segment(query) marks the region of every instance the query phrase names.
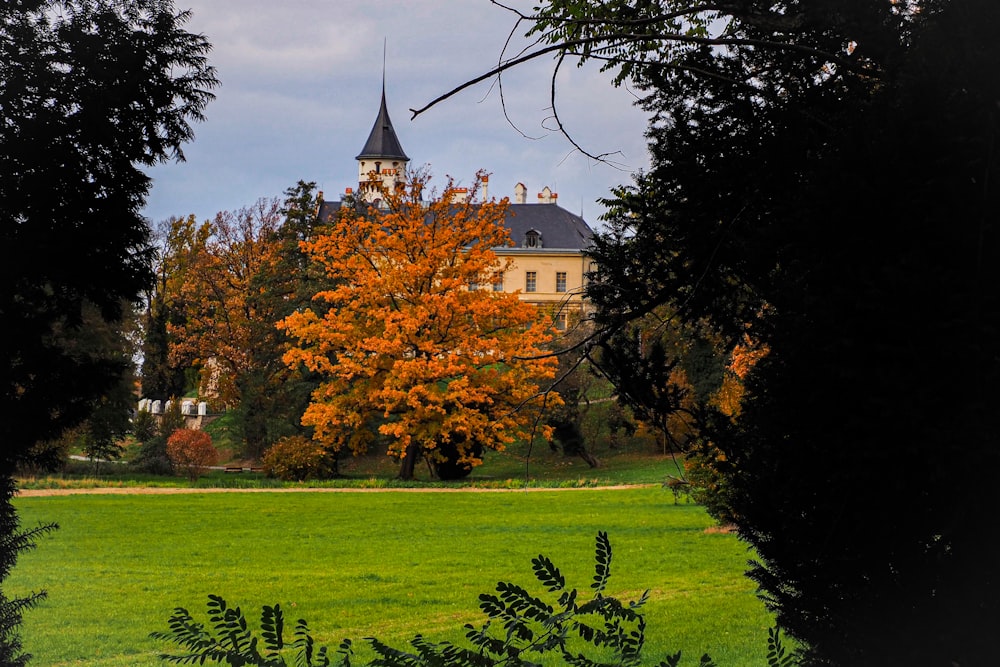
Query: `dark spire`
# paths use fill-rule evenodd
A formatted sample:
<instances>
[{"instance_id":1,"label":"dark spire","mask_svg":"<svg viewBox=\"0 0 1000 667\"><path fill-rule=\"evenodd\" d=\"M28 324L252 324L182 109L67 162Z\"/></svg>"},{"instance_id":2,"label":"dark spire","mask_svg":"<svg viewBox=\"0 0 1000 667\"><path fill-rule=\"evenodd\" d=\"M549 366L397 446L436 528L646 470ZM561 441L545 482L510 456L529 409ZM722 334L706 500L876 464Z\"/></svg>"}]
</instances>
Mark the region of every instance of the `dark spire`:
<instances>
[{"instance_id":1,"label":"dark spire","mask_svg":"<svg viewBox=\"0 0 1000 667\"><path fill-rule=\"evenodd\" d=\"M387 109L385 91L384 74L383 76L382 95L379 113L371 132L361 152L355 159L391 159L409 161L400 144L393 127Z\"/></svg>"}]
</instances>

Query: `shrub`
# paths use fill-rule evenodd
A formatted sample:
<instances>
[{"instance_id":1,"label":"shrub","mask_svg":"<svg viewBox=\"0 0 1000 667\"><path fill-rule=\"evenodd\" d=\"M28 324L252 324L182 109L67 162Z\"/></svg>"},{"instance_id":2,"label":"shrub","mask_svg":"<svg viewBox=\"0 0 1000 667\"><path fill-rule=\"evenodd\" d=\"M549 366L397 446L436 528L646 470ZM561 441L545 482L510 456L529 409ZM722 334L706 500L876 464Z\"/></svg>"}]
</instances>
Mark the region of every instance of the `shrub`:
<instances>
[{"instance_id":1,"label":"shrub","mask_svg":"<svg viewBox=\"0 0 1000 667\"><path fill-rule=\"evenodd\" d=\"M173 465L186 471L190 480L195 481L205 468L218 462L218 453L212 444L211 436L203 431L188 429L177 429L167 440L167 454Z\"/></svg>"},{"instance_id":2,"label":"shrub","mask_svg":"<svg viewBox=\"0 0 1000 667\"><path fill-rule=\"evenodd\" d=\"M157 435L158 429L158 425L154 416L147 410L139 410L134 417L131 425L132 433L137 441L143 444L153 439Z\"/></svg>"},{"instance_id":3,"label":"shrub","mask_svg":"<svg viewBox=\"0 0 1000 667\"><path fill-rule=\"evenodd\" d=\"M173 474L174 470L173 463L167 453L167 438L177 430L184 428L185 421L180 409L180 402L172 398L169 408L160 417L141 410L137 416L138 428L133 424L135 436L140 443L140 447L132 463L133 468L140 471L155 474Z\"/></svg>"},{"instance_id":4,"label":"shrub","mask_svg":"<svg viewBox=\"0 0 1000 667\"><path fill-rule=\"evenodd\" d=\"M297 435L284 438L275 443L266 451L262 460L263 467L266 474L287 481L301 481L328 478L337 475L337 460L319 443L306 437Z\"/></svg>"}]
</instances>

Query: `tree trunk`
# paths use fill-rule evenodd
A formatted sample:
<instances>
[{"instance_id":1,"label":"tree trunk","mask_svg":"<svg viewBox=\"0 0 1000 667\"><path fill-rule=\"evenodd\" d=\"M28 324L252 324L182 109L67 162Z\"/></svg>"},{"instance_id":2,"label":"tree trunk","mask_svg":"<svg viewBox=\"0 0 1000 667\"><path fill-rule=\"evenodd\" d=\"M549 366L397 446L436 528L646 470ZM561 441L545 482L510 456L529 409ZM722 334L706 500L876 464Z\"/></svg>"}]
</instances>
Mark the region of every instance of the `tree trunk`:
<instances>
[{"instance_id":1,"label":"tree trunk","mask_svg":"<svg viewBox=\"0 0 1000 667\"><path fill-rule=\"evenodd\" d=\"M416 462L420 454L421 450L420 444L412 441L407 448L401 463L398 478L402 480L412 480L414 475L415 467Z\"/></svg>"},{"instance_id":2,"label":"tree trunk","mask_svg":"<svg viewBox=\"0 0 1000 667\"><path fill-rule=\"evenodd\" d=\"M588 464L590 468L596 468L600 466L600 461L586 450L585 446L581 443L577 448L575 453L578 455Z\"/></svg>"}]
</instances>

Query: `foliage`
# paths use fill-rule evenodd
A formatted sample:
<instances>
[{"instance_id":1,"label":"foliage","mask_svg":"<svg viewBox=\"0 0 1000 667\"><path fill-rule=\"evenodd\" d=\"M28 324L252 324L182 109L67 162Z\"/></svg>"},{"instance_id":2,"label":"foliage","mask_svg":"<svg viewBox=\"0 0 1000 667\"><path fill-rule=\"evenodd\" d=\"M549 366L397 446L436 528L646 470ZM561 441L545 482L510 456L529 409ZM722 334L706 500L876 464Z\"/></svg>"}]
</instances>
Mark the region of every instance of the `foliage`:
<instances>
[{"instance_id":1,"label":"foliage","mask_svg":"<svg viewBox=\"0 0 1000 667\"><path fill-rule=\"evenodd\" d=\"M736 508L726 504L728 478L719 471L726 467L726 454L707 437L698 436L692 442L685 455L684 464L686 478L694 500L704 505L709 512L723 524L734 524ZM767 346L754 341L745 334L742 341L734 345L718 391L709 398L709 407L731 420L736 420L741 413L746 380L753 369L768 353Z\"/></svg>"},{"instance_id":2,"label":"foliage","mask_svg":"<svg viewBox=\"0 0 1000 667\"><path fill-rule=\"evenodd\" d=\"M587 362L584 343L591 330L585 322L577 321L551 345L558 353L557 381L553 384L558 390L562 400L549 408L546 417L547 423L552 429L552 438L549 443L552 451L560 451L567 456L579 456L592 468L600 467L600 461L588 448L588 441L595 445L601 435L587 428L587 417L591 410L591 394L600 381ZM616 430L611 427L611 435Z\"/></svg>"},{"instance_id":3,"label":"foliage","mask_svg":"<svg viewBox=\"0 0 1000 667\"><path fill-rule=\"evenodd\" d=\"M27 0L0 4L0 216L0 318L6 354L0 375L3 397L0 418L0 485L0 511L10 517L0 525L0 579L6 578L18 548L10 500L13 490L10 476L36 443L53 440L91 415L95 399L115 387L126 368L120 348L96 350L82 346L88 303L100 319L113 325L123 319L123 303L137 301L151 278L149 232L142 210L152 181L139 168L182 156L181 145L193 137L190 121L200 120L217 80L205 57L211 45L202 37L182 30L190 14L175 12L171 2L162 0ZM16 628L24 602L12 599L0 609L0 656L15 662Z\"/></svg>"},{"instance_id":4,"label":"foliage","mask_svg":"<svg viewBox=\"0 0 1000 667\"><path fill-rule=\"evenodd\" d=\"M180 146L193 135L188 121L199 119L216 80L204 57L210 46L203 38L182 31L188 14L175 14L169 3L138 0L126 2L58 2L34 0L3 6L0 17L4 39L0 40L0 60L8 65L0 73L4 120L0 144L0 193L4 202L1 245L4 289L0 308L10 362L4 381L6 394L4 424L5 459L15 458L34 442L54 437L89 414L91 397L116 383L122 370L119 361L74 352L73 337L82 323L84 303L90 302L105 321L120 321L123 301L135 300L150 278L148 228L140 212L151 181L137 167L181 156Z\"/></svg>"},{"instance_id":5,"label":"foliage","mask_svg":"<svg viewBox=\"0 0 1000 667\"><path fill-rule=\"evenodd\" d=\"M685 368L691 345L704 340L695 327L678 322L674 314L663 308L611 331L600 331L590 354L594 364L616 387L618 401L629 408L638 420L648 425L655 432L662 452L676 454L686 450L686 444L693 434L692 413L696 405L696 391Z\"/></svg>"},{"instance_id":6,"label":"foliage","mask_svg":"<svg viewBox=\"0 0 1000 667\"><path fill-rule=\"evenodd\" d=\"M539 383L553 376L556 360L542 353L551 336L543 314L513 294L470 288L487 283L497 271L506 270L491 248L509 243L509 236L502 223L506 202L454 203L456 190L450 181L440 196L423 202L427 178L417 174L407 188L383 193L382 208L351 201L340 207L338 217L303 245L332 285L314 296L321 309L306 308L287 317L279 324L295 342L284 358L292 368L304 367L323 378L303 416L303 424L315 429L314 437L331 451L364 452L377 433L389 439L389 452L401 459L400 477L410 478L418 457L442 460L441 447L450 443L458 450L457 465L476 466L480 461L473 453L475 446L498 450L530 431L542 400L538 397Z\"/></svg>"},{"instance_id":7,"label":"foliage","mask_svg":"<svg viewBox=\"0 0 1000 667\"><path fill-rule=\"evenodd\" d=\"M295 625L294 640L286 644L284 630L284 613L279 604L263 607L260 620L261 638L252 636L247 621L239 607L231 608L221 596L209 595L208 613L214 635L182 608L176 608L169 621L170 632L155 632L150 634L154 638L172 641L189 650L188 655L160 655L162 660L177 664L204 664L205 660L233 665L249 665L263 667L283 667L289 663L280 655L285 648L297 651L294 664L303 667L327 667L332 663L325 647L316 648L306 622L300 619ZM345 639L337 653L341 657L335 664L350 665L351 643Z\"/></svg>"},{"instance_id":8,"label":"foliage","mask_svg":"<svg viewBox=\"0 0 1000 667\"><path fill-rule=\"evenodd\" d=\"M324 479L336 475L337 470L336 459L319 443L303 436L289 436L278 441L265 452L262 462L265 474L287 481L303 481L311 479Z\"/></svg>"},{"instance_id":9,"label":"foliage","mask_svg":"<svg viewBox=\"0 0 1000 667\"><path fill-rule=\"evenodd\" d=\"M195 389L196 385L189 386L187 374L196 361L190 357L182 357L170 346L170 328L184 324L187 298L182 289L183 279L198 249L204 246L207 227L199 226L194 214L182 219L172 217L159 223L156 228L156 238L161 246L157 254L155 286L148 297L142 348L141 386L144 397L163 400L168 397L186 395L189 389Z\"/></svg>"},{"instance_id":10,"label":"foliage","mask_svg":"<svg viewBox=\"0 0 1000 667\"><path fill-rule=\"evenodd\" d=\"M167 298L180 305L182 316L168 326L170 354L175 364L190 359L190 364L202 368L199 394L231 407L240 405L246 399L247 379L261 371L262 351L269 351L273 365L280 366L280 352L277 348L276 317L260 299L261 286L274 271L278 246L277 231L280 222L279 201L261 199L251 206L235 211L224 211L195 229L191 219L175 221L172 238L186 240L177 247ZM259 456L264 446L263 435L250 427L247 431L249 454Z\"/></svg>"},{"instance_id":11,"label":"foliage","mask_svg":"<svg viewBox=\"0 0 1000 667\"><path fill-rule=\"evenodd\" d=\"M102 336L108 349L116 349L123 369L117 382L100 395L95 397L89 416L82 426L81 440L82 452L94 462L95 472L99 471L101 461L117 461L124 453L122 442L132 429L131 418L135 403L135 369L127 351L129 347L122 343L123 333L119 329L108 326L95 316L88 328L91 336ZM127 306L125 311L131 314L131 306Z\"/></svg>"},{"instance_id":12,"label":"foliage","mask_svg":"<svg viewBox=\"0 0 1000 667\"><path fill-rule=\"evenodd\" d=\"M610 337L666 305L686 322L708 321L730 355L748 334L767 350L744 382L738 407L728 400L699 413L699 433L713 448L703 457L720 482L714 497L759 555L750 572L783 627L804 646L810 664L974 664L990 662L994 649L984 640L1000 620L1000 600L994 568L1000 547L982 532L995 513L996 495L990 476L1000 463L991 408L1000 400L1000 362L992 351L1000 324L1000 242L991 224L1000 209L997 151L1000 47L991 36L1000 21L1000 6L985 0L743 2L711 7L672 1L607 3L588 0L550 0L532 20L534 33L557 59L599 60L644 94L642 104L652 115L649 132L652 167L610 198L607 231L596 239L597 272L587 289L600 327Z\"/></svg>"},{"instance_id":13,"label":"foliage","mask_svg":"<svg viewBox=\"0 0 1000 667\"><path fill-rule=\"evenodd\" d=\"M133 466L143 471L158 474L173 474L173 464L167 452L167 439L176 431L185 427L185 421L180 408L180 402L175 399L171 399L163 414L158 417L151 415L147 416L155 428L149 429L145 423L146 417L140 417L140 423L143 427L142 432L136 434L140 444L139 450L132 462Z\"/></svg>"},{"instance_id":14,"label":"foliage","mask_svg":"<svg viewBox=\"0 0 1000 667\"><path fill-rule=\"evenodd\" d=\"M16 468L16 476L21 477L37 477L55 473L65 468L80 429L77 427L63 432L62 436L54 440L35 443L28 451L23 460L19 462Z\"/></svg>"},{"instance_id":15,"label":"foliage","mask_svg":"<svg viewBox=\"0 0 1000 667\"><path fill-rule=\"evenodd\" d=\"M206 468L218 462L218 453L212 444L211 436L203 431L191 429L178 429L167 438L167 454L175 468L183 469L190 479L193 483Z\"/></svg>"},{"instance_id":16,"label":"foliage","mask_svg":"<svg viewBox=\"0 0 1000 667\"><path fill-rule=\"evenodd\" d=\"M532 560L533 575L545 591L542 598L515 584L498 582L495 594L480 594L480 609L489 619L481 626L466 625L465 646L447 641L434 642L418 634L409 642L413 650L397 649L374 637L365 638L377 657L368 664L386 667L416 667L422 665L485 667L491 665L536 665L551 657L579 667L605 665L640 665L645 641L645 621L641 610L648 598L648 591L635 601L626 603L604 594L611 572L612 550L607 534L599 531L596 542L594 575L590 587L594 595L585 601L576 589L567 588L565 577L550 559L542 554ZM279 604L262 607L259 638L254 636L240 607L231 608L221 596L209 595L208 612L211 629L196 621L186 609L177 607L169 620L170 631L150 633L153 638L176 643L189 651L181 655L161 654L161 659L178 665L211 662L268 667L287 666L286 656L290 648L298 665L349 665L353 651L350 639L341 642L334 661L324 646L317 648L304 619L295 624L294 641L286 643L284 611ZM787 666L780 640L775 629L769 636L769 648L776 659L769 664ZM660 663L660 667L676 667L682 658L679 652ZM699 663L704 667L715 665L707 655Z\"/></svg>"},{"instance_id":17,"label":"foliage","mask_svg":"<svg viewBox=\"0 0 1000 667\"><path fill-rule=\"evenodd\" d=\"M246 444L246 455L257 456L268 446L284 437L311 433L309 429L301 425L301 418L318 379L304 367L289 367L283 362L282 355L289 343L287 337L277 329L277 322L291 313L312 303L312 296L327 284L321 268L314 265L301 246L302 242L314 236L316 228L323 225L316 213L321 202L313 184L300 181L295 187L287 189L280 213L284 218L276 232L274 258L253 280L255 310L264 321L259 330L259 339L253 347L251 371L238 377L240 401L235 411Z\"/></svg>"},{"instance_id":18,"label":"foliage","mask_svg":"<svg viewBox=\"0 0 1000 667\"><path fill-rule=\"evenodd\" d=\"M17 515L10 501L16 492L16 485L11 477L0 477L0 528L0 581L6 582L20 554L35 548L35 539L54 530L59 526L51 523L38 525L35 529L21 530ZM18 667L26 665L32 655L22 652L23 648L19 632L23 612L35 606L45 598L45 592L33 592L25 597L9 597L4 586L0 591L0 665Z\"/></svg>"},{"instance_id":19,"label":"foliage","mask_svg":"<svg viewBox=\"0 0 1000 667\"><path fill-rule=\"evenodd\" d=\"M167 367L201 369L200 394L229 407L237 419L245 456L256 459L276 439L302 431L297 425L315 385L303 370L287 367L281 359L287 342L275 324L308 301L323 282L300 247L300 242L311 237L317 223L314 184L302 182L287 191L283 206L277 199L262 200L236 211L224 211L199 226L193 217L172 220L166 232L160 291L150 308L150 346L154 346L160 333L152 326L168 319L163 332L169 352Z\"/></svg>"},{"instance_id":20,"label":"foliage","mask_svg":"<svg viewBox=\"0 0 1000 667\"><path fill-rule=\"evenodd\" d=\"M132 421L132 434L136 441L141 444L147 442L157 435L158 425L154 416L147 410L140 410L135 415Z\"/></svg>"}]
</instances>

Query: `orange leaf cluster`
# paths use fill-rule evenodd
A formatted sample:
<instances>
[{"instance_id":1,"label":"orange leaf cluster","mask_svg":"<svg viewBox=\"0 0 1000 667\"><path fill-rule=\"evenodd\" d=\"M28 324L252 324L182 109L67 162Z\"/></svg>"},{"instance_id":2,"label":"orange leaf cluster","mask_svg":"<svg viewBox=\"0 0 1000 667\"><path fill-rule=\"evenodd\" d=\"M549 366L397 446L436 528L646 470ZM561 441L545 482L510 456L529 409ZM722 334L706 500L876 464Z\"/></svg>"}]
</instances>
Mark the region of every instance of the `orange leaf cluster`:
<instances>
[{"instance_id":1,"label":"orange leaf cluster","mask_svg":"<svg viewBox=\"0 0 1000 667\"><path fill-rule=\"evenodd\" d=\"M503 223L507 201L455 203L455 187L450 181L441 196L427 202L421 200L427 181L419 176L399 192L385 192L382 207L344 204L338 218L321 234L304 245L314 260L324 267L332 287L314 297L325 304L321 315L310 309L292 314L279 324L296 343L285 355L286 364L304 366L325 376L302 420L314 429L316 438L332 449L364 450L376 431L389 438L390 452L402 457L411 444L418 444L426 455L443 443L476 443L496 450L524 435L533 420L541 384L554 376L558 360L544 353L553 336L545 314L513 294L475 288L490 283L494 274L509 268L495 255L493 248L511 243ZM467 448L459 447L464 463L478 463Z\"/></svg>"},{"instance_id":2,"label":"orange leaf cluster","mask_svg":"<svg viewBox=\"0 0 1000 667\"><path fill-rule=\"evenodd\" d=\"M228 404L238 403L240 398L235 379L253 369L254 353L273 332L274 314L262 311L268 303L260 297L263 281L274 275L280 247L276 232L281 222L278 201L261 199L253 206L234 211L219 212L213 220L196 228L194 218L173 221L168 237L170 266L164 271L169 277L166 293L184 316L183 320L171 323L171 356L175 363L184 361L203 368L201 394Z\"/></svg>"},{"instance_id":3,"label":"orange leaf cluster","mask_svg":"<svg viewBox=\"0 0 1000 667\"><path fill-rule=\"evenodd\" d=\"M740 414L744 391L744 381L756 364L769 353L769 348L765 345L754 341L748 334L744 334L742 343L735 345L730 355L722 385L713 398L713 403L727 416L734 418Z\"/></svg>"}]
</instances>

